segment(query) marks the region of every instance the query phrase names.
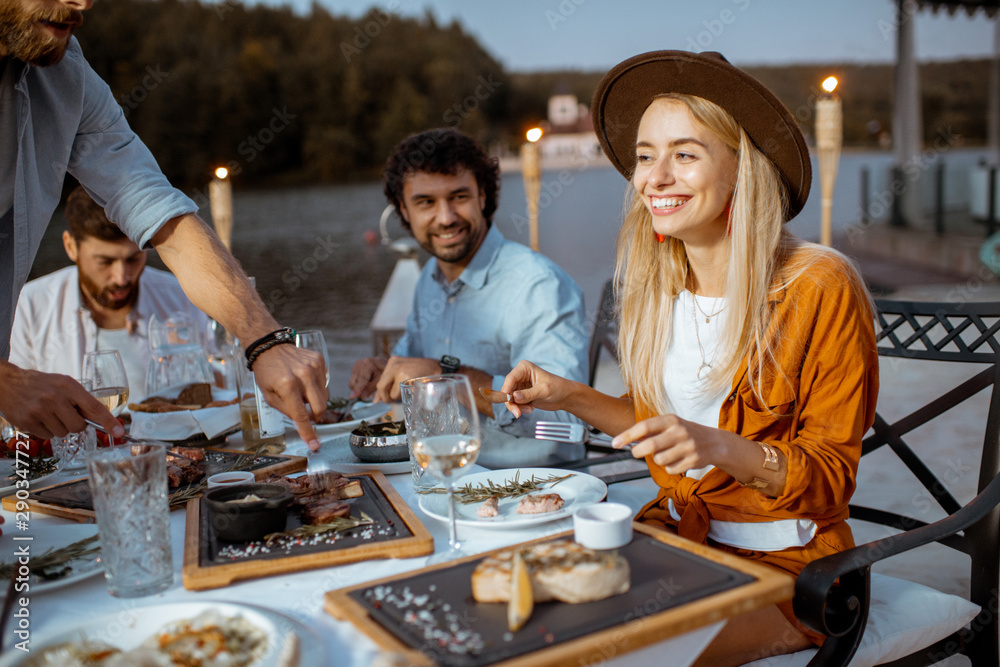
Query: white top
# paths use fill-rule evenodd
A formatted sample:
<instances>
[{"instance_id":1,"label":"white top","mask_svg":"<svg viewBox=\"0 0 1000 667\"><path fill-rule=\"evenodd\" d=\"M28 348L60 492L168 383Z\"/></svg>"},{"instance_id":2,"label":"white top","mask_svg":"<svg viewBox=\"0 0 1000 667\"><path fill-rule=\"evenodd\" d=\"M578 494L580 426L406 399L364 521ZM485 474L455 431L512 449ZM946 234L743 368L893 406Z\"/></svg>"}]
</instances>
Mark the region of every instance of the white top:
<instances>
[{"instance_id":1,"label":"white top","mask_svg":"<svg viewBox=\"0 0 1000 667\"><path fill-rule=\"evenodd\" d=\"M98 329L89 311L82 303L77 267L73 265L41 277L26 284L17 303L10 343L10 362L22 368L64 374L79 380L84 353L98 349ZM141 373L134 377L132 368L126 368L130 382L130 401L144 393L146 372L151 355L148 342L148 323L152 314L163 320L179 310L191 317L201 332L206 330L208 318L191 303L172 274L146 266L140 278L139 296L128 317L132 324L127 330L128 341L137 359ZM107 344L102 336L100 347L118 349L127 365L123 341ZM104 330L101 336L113 333Z\"/></svg>"},{"instance_id":2,"label":"white top","mask_svg":"<svg viewBox=\"0 0 1000 667\"><path fill-rule=\"evenodd\" d=\"M671 342L666 355L663 379L667 396L674 413L683 419L714 428L718 427L721 407L729 391L728 387L713 395L706 395L704 379L708 371L702 364L713 364L724 318L725 299L695 296L685 290L675 298L673 308L673 324ZM818 526L811 520L786 519L769 522L735 522L711 520L708 535L711 540L734 547L760 551L776 551L788 548L805 546L815 534ZM685 476L700 479L715 466L686 471ZM681 520L672 500L668 500L668 509L674 520ZM697 299L698 311L691 299ZM698 378L700 367L702 379Z\"/></svg>"}]
</instances>

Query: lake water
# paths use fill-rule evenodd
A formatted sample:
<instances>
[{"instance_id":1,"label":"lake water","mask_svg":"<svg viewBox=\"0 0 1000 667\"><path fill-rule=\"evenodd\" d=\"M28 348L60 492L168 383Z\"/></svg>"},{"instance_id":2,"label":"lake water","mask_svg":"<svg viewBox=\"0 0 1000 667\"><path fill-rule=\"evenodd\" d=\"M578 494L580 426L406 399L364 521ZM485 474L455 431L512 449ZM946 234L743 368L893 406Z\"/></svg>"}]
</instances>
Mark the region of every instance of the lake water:
<instances>
[{"instance_id":1,"label":"lake water","mask_svg":"<svg viewBox=\"0 0 1000 667\"><path fill-rule=\"evenodd\" d=\"M331 394L344 394L353 360L371 354L370 322L397 258L388 247L366 242L365 233L378 230L378 222L385 205L380 183L374 183L279 190L237 191L234 196L233 252L249 275L255 275L259 292L281 323L298 328L318 328L324 332L331 352ZM613 274L615 241L620 222L626 181L610 166L584 169L549 169L544 171L540 207L539 242L541 251L563 266L583 288L589 313L593 313L602 283ZM864 165L871 169L870 197L874 199L888 186L887 170L893 159L889 153L845 152L841 161L835 194L833 219L835 235L858 221L860 210L860 170ZM529 244L529 233L523 184L520 173L503 174L500 201L494 222L507 238ZM967 205L968 189L962 176L985 154L980 150L950 149L933 156L945 160L949 172L948 205L953 208ZM65 222L58 211L40 249L31 273L34 278L68 264L59 238ZM789 226L794 233L813 240L819 237L819 195L814 163L814 189L802 213ZM408 235L394 221L389 232L395 240Z\"/></svg>"}]
</instances>

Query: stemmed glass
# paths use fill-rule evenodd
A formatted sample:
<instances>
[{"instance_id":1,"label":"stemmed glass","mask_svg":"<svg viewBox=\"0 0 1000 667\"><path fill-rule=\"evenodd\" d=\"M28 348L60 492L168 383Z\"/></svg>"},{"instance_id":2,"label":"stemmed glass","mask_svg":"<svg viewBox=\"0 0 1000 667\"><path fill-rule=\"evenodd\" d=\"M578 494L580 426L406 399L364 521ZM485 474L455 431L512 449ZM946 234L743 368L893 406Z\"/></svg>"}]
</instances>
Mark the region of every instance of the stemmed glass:
<instances>
[{"instance_id":1,"label":"stemmed glass","mask_svg":"<svg viewBox=\"0 0 1000 667\"><path fill-rule=\"evenodd\" d=\"M326 386L329 382L329 371L330 365L327 347L323 333L317 330L305 330L296 332L295 344L297 347L310 350L321 354L324 362L324 366L326 373Z\"/></svg>"},{"instance_id":2,"label":"stemmed glass","mask_svg":"<svg viewBox=\"0 0 1000 667\"><path fill-rule=\"evenodd\" d=\"M109 409L112 415L117 417L128 402L129 392L129 384L122 360L117 350L103 350L99 351L87 352L84 357L82 373L82 379L91 383L90 393Z\"/></svg>"},{"instance_id":3,"label":"stemmed glass","mask_svg":"<svg viewBox=\"0 0 1000 667\"><path fill-rule=\"evenodd\" d=\"M401 383L401 389L406 427L414 458L420 467L445 484L448 498L448 513L450 525L449 550L435 555L428 560L428 564L444 562L465 555L457 538L454 496L454 481L467 473L478 457L481 441L479 418L473 393L468 379L462 375L438 375L411 379Z\"/></svg>"}]
</instances>

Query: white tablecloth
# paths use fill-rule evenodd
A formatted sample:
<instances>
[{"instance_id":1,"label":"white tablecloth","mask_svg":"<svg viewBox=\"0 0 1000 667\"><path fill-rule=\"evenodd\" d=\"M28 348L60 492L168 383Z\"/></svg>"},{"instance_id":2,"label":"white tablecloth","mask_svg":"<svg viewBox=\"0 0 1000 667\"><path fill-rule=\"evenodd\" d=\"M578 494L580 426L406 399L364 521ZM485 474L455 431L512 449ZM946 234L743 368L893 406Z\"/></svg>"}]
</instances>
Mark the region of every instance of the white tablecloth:
<instances>
[{"instance_id":1,"label":"white tablecloth","mask_svg":"<svg viewBox=\"0 0 1000 667\"><path fill-rule=\"evenodd\" d=\"M133 608L168 602L199 602L215 600L259 605L287 614L315 629L326 642L327 664L369 667L378 652L377 646L349 623L337 621L323 610L323 594L327 591L420 568L424 565L426 557L364 561L360 563L246 581L223 588L199 592L185 591L181 579L184 543L185 511L175 511L170 515L175 575L174 585L163 594L137 599L117 599L108 594L103 576L98 575L69 586L36 595L29 593L31 645L40 649L46 637L102 615L114 615L126 619ZM670 664L683 667L692 663L725 624L721 622L623 656L608 655L605 664L614 666L662 664L662 656L671 655ZM459 526L459 536L464 548L472 554L571 529L571 519L564 519L529 529L509 530L486 530ZM433 535L436 549L447 547L447 525L428 516L419 510L409 474L396 474L387 477ZM16 531L12 512L2 511L6 521L0 543L0 561L12 562L15 545L11 535L30 535L32 526L69 524L73 522L39 514L31 514L28 531ZM647 479L611 485L607 500L625 503L636 510L655 494L654 483ZM301 441L289 431L287 454L302 454L305 450ZM8 649L15 641L9 623L4 643Z\"/></svg>"}]
</instances>

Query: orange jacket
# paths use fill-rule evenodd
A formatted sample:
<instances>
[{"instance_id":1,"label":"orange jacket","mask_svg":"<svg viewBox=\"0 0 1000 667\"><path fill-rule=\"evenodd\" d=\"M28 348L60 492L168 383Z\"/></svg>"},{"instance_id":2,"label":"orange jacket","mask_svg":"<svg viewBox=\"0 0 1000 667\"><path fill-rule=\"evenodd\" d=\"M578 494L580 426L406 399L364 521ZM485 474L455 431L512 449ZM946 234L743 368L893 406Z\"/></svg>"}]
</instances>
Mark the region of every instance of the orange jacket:
<instances>
[{"instance_id":1,"label":"orange jacket","mask_svg":"<svg viewBox=\"0 0 1000 667\"><path fill-rule=\"evenodd\" d=\"M780 519L810 519L818 525L817 535L807 547L782 551L783 557L802 561L797 570L813 558L854 546L847 522L849 501L855 489L862 438L873 422L878 391L878 358L874 335L874 318L863 290L847 277L849 269L838 255L822 256L787 288L772 295L768 335L779 339L773 354L787 381L779 373L767 372L763 387L764 405L752 392L744 360L720 412L719 428L780 449L787 459L787 477L783 493L777 499L740 485L731 475L715 467L700 480L670 473L646 458L653 477L661 488L657 498L641 510L637 519L653 524L677 526L678 534L704 544L710 520L758 522ZM654 415L648 407L636 405L637 421ZM667 498L672 498L681 521L674 521L667 510Z\"/></svg>"}]
</instances>

